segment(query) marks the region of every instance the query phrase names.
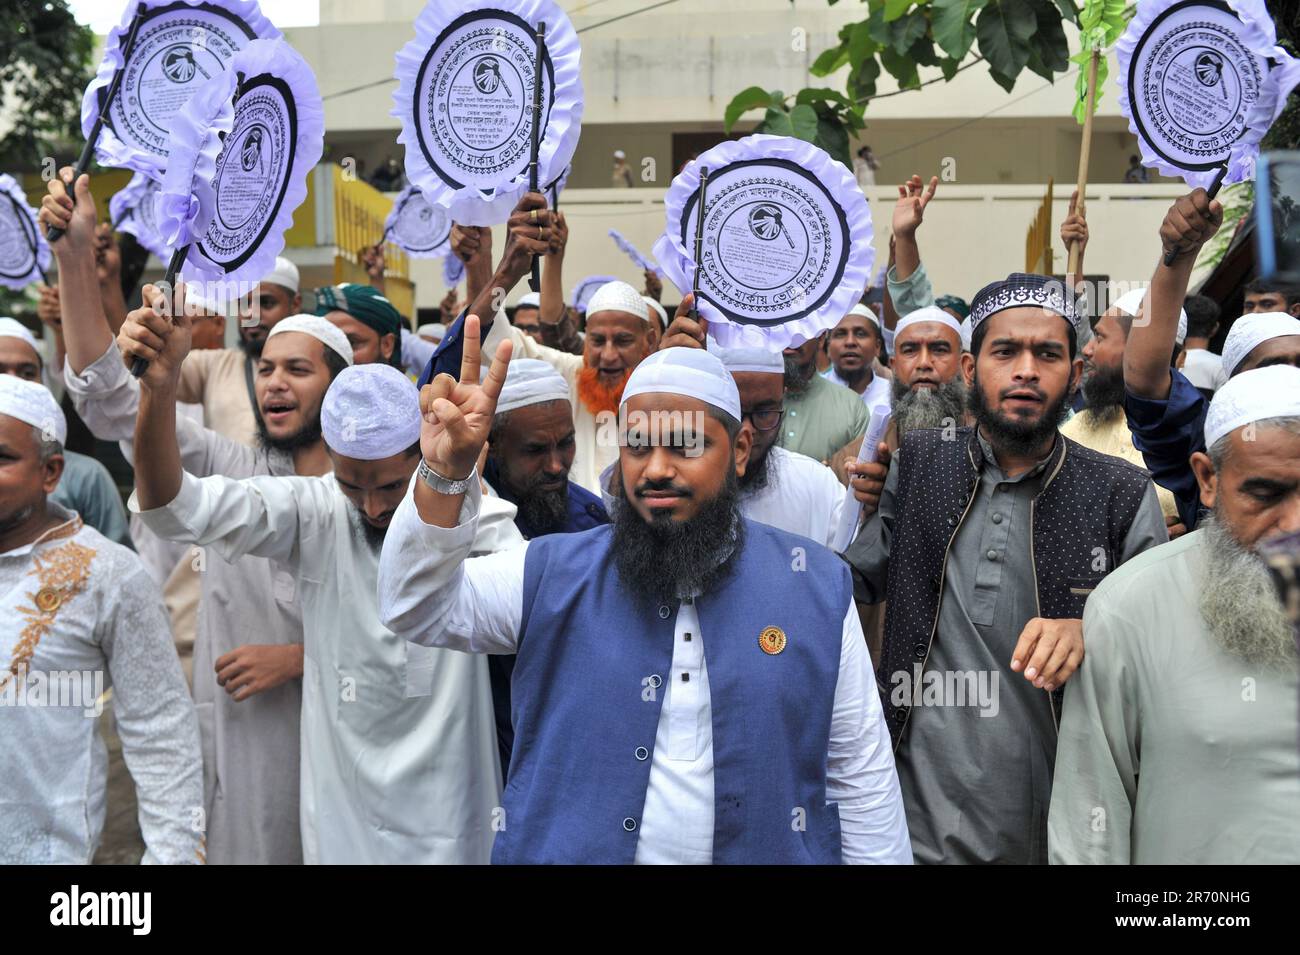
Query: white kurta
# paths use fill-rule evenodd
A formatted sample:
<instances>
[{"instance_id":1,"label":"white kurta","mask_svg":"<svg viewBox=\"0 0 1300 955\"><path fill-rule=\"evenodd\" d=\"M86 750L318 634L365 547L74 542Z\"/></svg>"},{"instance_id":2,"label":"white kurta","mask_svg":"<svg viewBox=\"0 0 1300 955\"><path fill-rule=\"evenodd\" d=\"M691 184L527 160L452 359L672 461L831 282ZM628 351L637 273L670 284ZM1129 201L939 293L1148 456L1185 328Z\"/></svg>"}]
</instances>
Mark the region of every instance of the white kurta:
<instances>
[{"instance_id":1,"label":"white kurta","mask_svg":"<svg viewBox=\"0 0 1300 955\"><path fill-rule=\"evenodd\" d=\"M298 802L302 684L297 678L237 702L216 681L215 662L243 645L294 645L303 643L302 613L291 572L257 556L228 561L215 552L188 553L192 548L181 545L202 586L192 672L194 702L202 738L209 862L213 864L300 864L303 856ZM119 441L128 460L134 459L131 443L139 401L139 385L129 374L114 345L79 375L65 374L67 389L92 432L102 439ZM220 474L232 478L293 474L293 459L284 452L260 452L178 415L177 438L183 467L196 475Z\"/></svg>"},{"instance_id":2,"label":"white kurta","mask_svg":"<svg viewBox=\"0 0 1300 955\"><path fill-rule=\"evenodd\" d=\"M860 395L869 411L877 407L892 407L892 381L878 374L873 374L872 380ZM833 383L849 388L850 387L836 372L833 366L821 373L823 377Z\"/></svg>"},{"instance_id":3,"label":"white kurta","mask_svg":"<svg viewBox=\"0 0 1300 955\"><path fill-rule=\"evenodd\" d=\"M424 524L409 493L394 516L383 551L379 578L380 612L393 629L415 643L477 653L515 653L523 614L524 563L528 543L491 555L468 559L480 508L489 501L471 487L455 529ZM711 705L703 649L703 634L693 605L680 605L676 616L672 674L661 710L636 855L637 862L709 863L712 859L714 797ZM827 799L838 803L845 863L912 863L910 843L888 734L856 610L850 601L844 615L839 675L835 693L827 758ZM607 714L592 713L592 720L607 719ZM692 674L684 684L680 673Z\"/></svg>"},{"instance_id":4,"label":"white kurta","mask_svg":"<svg viewBox=\"0 0 1300 955\"><path fill-rule=\"evenodd\" d=\"M65 520L31 544L0 554L0 681L20 662L19 641L36 638L24 681L12 677L0 693L0 863L89 864L98 846L106 812L107 754L95 717L98 694L112 688L114 718L139 804L138 818L146 847L144 862L171 864L202 862L203 794L198 727L158 590L137 555L82 524L77 515L51 504L49 510ZM40 607L42 590L59 598ZM44 685L43 701L33 695Z\"/></svg>"},{"instance_id":5,"label":"white kurta","mask_svg":"<svg viewBox=\"0 0 1300 955\"><path fill-rule=\"evenodd\" d=\"M302 715L302 834L304 860L310 863L485 863L489 859L501 783L492 703L485 659L410 645L380 624L376 595L378 556L362 535L359 518L332 477L258 477L240 481L214 476L200 480L186 473L179 495L167 506L140 513L145 522L163 536L210 545L231 561L250 554L276 561L294 572L304 612L305 652ZM513 506L496 499L473 546L486 552L518 541Z\"/></svg>"}]
</instances>

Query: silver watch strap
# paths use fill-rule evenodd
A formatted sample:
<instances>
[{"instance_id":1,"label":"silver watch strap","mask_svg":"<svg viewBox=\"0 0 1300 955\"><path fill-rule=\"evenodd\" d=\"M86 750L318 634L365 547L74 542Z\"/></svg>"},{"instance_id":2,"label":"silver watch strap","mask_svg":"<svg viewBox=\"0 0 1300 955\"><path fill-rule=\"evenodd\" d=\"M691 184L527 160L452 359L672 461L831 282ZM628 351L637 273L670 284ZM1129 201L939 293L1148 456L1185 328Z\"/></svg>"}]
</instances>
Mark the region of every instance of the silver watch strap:
<instances>
[{"instance_id":1,"label":"silver watch strap","mask_svg":"<svg viewBox=\"0 0 1300 955\"><path fill-rule=\"evenodd\" d=\"M436 492L445 495L457 495L466 493L472 481L477 479L477 467L473 468L470 473L465 479L453 480L445 477L430 468L422 456L417 472L419 479Z\"/></svg>"}]
</instances>

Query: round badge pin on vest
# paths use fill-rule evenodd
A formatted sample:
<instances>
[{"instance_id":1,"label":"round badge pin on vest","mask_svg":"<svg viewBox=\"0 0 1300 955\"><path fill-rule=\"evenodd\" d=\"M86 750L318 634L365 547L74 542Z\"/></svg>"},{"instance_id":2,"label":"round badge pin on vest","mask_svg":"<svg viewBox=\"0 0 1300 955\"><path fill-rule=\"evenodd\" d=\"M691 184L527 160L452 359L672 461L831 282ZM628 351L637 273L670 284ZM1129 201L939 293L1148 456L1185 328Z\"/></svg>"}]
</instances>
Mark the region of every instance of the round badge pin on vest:
<instances>
[{"instance_id":1,"label":"round badge pin on vest","mask_svg":"<svg viewBox=\"0 0 1300 955\"><path fill-rule=\"evenodd\" d=\"M778 627L772 626L764 629L758 639L760 648L766 653L770 655L780 654L785 649L787 642L786 634Z\"/></svg>"}]
</instances>

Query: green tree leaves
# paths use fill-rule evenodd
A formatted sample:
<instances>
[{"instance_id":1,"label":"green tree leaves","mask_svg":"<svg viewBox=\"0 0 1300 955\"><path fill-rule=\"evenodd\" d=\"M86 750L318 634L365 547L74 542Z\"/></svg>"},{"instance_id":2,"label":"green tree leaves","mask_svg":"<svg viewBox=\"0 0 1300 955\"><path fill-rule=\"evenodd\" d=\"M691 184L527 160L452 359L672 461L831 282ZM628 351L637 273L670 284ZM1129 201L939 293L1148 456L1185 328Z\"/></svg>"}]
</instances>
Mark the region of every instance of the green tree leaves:
<instances>
[{"instance_id":1,"label":"green tree leaves","mask_svg":"<svg viewBox=\"0 0 1300 955\"><path fill-rule=\"evenodd\" d=\"M1048 80L1072 68L1065 26L1067 21L1104 38L1114 29L1117 15L1121 33L1125 0L1089 0L1081 14L1074 0L866 0L867 18L841 27L836 45L818 54L809 70L815 77L827 77L846 68L843 93L828 88L804 89L792 98L754 86L742 91L725 107L724 122L729 132L743 114L761 109L764 117L754 131L791 135L814 143L847 164L850 135L864 127L863 115L867 101L877 95L877 83L883 70L892 75L901 90L914 89L933 79L951 80L973 49L987 62L993 79L1009 91L1025 68ZM940 74L922 79L920 69L937 66Z\"/></svg>"}]
</instances>

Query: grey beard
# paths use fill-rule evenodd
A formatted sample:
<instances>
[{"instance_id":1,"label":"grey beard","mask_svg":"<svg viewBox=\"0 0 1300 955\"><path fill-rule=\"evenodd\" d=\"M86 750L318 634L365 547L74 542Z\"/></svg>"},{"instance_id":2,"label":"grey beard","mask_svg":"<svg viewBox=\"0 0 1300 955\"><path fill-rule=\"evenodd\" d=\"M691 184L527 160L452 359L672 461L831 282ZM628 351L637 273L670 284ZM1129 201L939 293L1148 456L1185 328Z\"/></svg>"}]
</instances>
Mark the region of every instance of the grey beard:
<instances>
[{"instance_id":1,"label":"grey beard","mask_svg":"<svg viewBox=\"0 0 1300 955\"><path fill-rule=\"evenodd\" d=\"M966 400L966 392L964 384L959 378L955 377L933 389L910 389L895 378L892 385L893 397L892 419L896 427L899 439L913 430L958 427L963 423Z\"/></svg>"},{"instance_id":2,"label":"grey beard","mask_svg":"<svg viewBox=\"0 0 1300 955\"><path fill-rule=\"evenodd\" d=\"M805 391L813 376L816 372L816 364L815 359L811 364L806 375L795 356L784 356L784 387L787 393L801 394Z\"/></svg>"},{"instance_id":3,"label":"grey beard","mask_svg":"<svg viewBox=\"0 0 1300 955\"><path fill-rule=\"evenodd\" d=\"M1292 630L1263 558L1240 544L1220 518L1217 509L1204 517L1198 527L1203 531L1205 559L1199 583L1199 608L1210 635L1226 652L1262 669L1292 668L1296 662L1296 649Z\"/></svg>"}]
</instances>

